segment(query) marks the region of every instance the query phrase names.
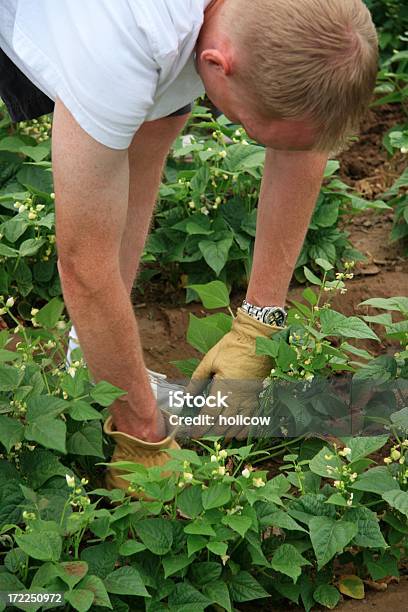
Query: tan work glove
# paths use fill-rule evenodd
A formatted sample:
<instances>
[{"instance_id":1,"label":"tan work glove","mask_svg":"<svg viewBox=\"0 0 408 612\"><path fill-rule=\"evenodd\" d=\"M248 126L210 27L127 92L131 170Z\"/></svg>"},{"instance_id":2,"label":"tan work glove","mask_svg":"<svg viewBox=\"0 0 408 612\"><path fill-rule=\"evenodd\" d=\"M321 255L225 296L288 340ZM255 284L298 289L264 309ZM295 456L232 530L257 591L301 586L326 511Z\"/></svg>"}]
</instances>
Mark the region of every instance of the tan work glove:
<instances>
[{"instance_id":1,"label":"tan work glove","mask_svg":"<svg viewBox=\"0 0 408 612\"><path fill-rule=\"evenodd\" d=\"M278 331L282 331L281 327L265 324L248 315L243 309L239 308L231 330L205 356L193 374L191 382L186 390L194 395L202 393L208 383L212 380L212 384L206 395L217 395L217 391L224 396L228 394L228 408L204 408L200 414L207 414L214 418L214 425L209 427L194 427L192 433L195 438L205 435L222 435L229 439L234 437L241 439L248 436L248 428L237 425L226 426L220 423L219 414L223 417L235 417L239 415L252 416L258 411L258 400L264 379L269 376L272 366L270 357L256 354L256 337L270 337Z\"/></svg>"},{"instance_id":2,"label":"tan work glove","mask_svg":"<svg viewBox=\"0 0 408 612\"><path fill-rule=\"evenodd\" d=\"M179 449L180 447L175 439L176 429L171 427L168 421L168 413L162 411L165 419L168 434L163 440L153 443L147 442L122 432L115 430L111 416L104 422L104 433L113 438L116 444L111 460L112 463L122 461L129 461L141 464L147 468L155 466L163 466L165 469L166 464L171 458L168 454L161 451L164 449ZM119 476L126 473L114 467L108 467L105 480L107 489L119 488L127 491L129 487L130 483ZM132 497L138 498L148 499L145 495L131 492ZM164 469L163 475L171 474Z\"/></svg>"}]
</instances>

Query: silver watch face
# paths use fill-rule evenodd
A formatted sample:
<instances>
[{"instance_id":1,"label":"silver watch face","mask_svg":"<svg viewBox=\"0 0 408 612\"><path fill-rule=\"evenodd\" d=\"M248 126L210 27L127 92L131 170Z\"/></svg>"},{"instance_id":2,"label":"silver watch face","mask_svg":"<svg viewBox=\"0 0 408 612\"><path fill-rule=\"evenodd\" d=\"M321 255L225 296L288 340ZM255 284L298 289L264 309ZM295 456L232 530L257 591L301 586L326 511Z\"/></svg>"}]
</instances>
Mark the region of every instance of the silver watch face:
<instances>
[{"instance_id":1,"label":"silver watch face","mask_svg":"<svg viewBox=\"0 0 408 612\"><path fill-rule=\"evenodd\" d=\"M271 325L275 325L281 327L285 326L286 319L286 315L285 311L280 308L274 308L266 312L264 318L264 323Z\"/></svg>"}]
</instances>

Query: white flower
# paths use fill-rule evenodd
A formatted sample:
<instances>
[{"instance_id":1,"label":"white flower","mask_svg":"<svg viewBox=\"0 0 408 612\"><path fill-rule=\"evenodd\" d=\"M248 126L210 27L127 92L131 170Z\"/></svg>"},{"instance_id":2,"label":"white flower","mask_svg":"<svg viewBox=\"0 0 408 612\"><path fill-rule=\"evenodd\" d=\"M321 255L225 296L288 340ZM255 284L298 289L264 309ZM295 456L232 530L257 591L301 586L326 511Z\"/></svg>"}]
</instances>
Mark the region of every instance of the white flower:
<instances>
[{"instance_id":1,"label":"white flower","mask_svg":"<svg viewBox=\"0 0 408 612\"><path fill-rule=\"evenodd\" d=\"M341 486L341 481L337 480L335 482L334 480L334 484L333 482L335 488L340 488Z\"/></svg>"},{"instance_id":2,"label":"white flower","mask_svg":"<svg viewBox=\"0 0 408 612\"><path fill-rule=\"evenodd\" d=\"M218 469L218 474L222 476L224 476L226 472L226 468L224 466L220 466Z\"/></svg>"},{"instance_id":3,"label":"white flower","mask_svg":"<svg viewBox=\"0 0 408 612\"><path fill-rule=\"evenodd\" d=\"M62 320L60 321L58 321L56 325L57 329L62 330L64 330L66 326L66 323Z\"/></svg>"},{"instance_id":4,"label":"white flower","mask_svg":"<svg viewBox=\"0 0 408 612\"><path fill-rule=\"evenodd\" d=\"M339 451L339 455L345 457L351 454L351 449L349 447L345 447L344 449Z\"/></svg>"},{"instance_id":5,"label":"white flower","mask_svg":"<svg viewBox=\"0 0 408 612\"><path fill-rule=\"evenodd\" d=\"M390 454L391 457L394 461L398 461L400 459L401 455L400 450L399 452L396 448L392 450Z\"/></svg>"},{"instance_id":6,"label":"white flower","mask_svg":"<svg viewBox=\"0 0 408 612\"><path fill-rule=\"evenodd\" d=\"M6 302L6 307L9 308L13 307L15 302L14 298L10 297L9 297Z\"/></svg>"},{"instance_id":7,"label":"white flower","mask_svg":"<svg viewBox=\"0 0 408 612\"><path fill-rule=\"evenodd\" d=\"M75 488L75 477L71 476L68 474L65 475L65 476L68 487L73 488Z\"/></svg>"},{"instance_id":8,"label":"white flower","mask_svg":"<svg viewBox=\"0 0 408 612\"><path fill-rule=\"evenodd\" d=\"M227 155L227 153L224 149L222 152L221 150L218 154L220 157L224 159Z\"/></svg>"},{"instance_id":9,"label":"white flower","mask_svg":"<svg viewBox=\"0 0 408 612\"><path fill-rule=\"evenodd\" d=\"M51 192L53 193L50 193L50 197L53 201L55 198L55 193Z\"/></svg>"},{"instance_id":10,"label":"white flower","mask_svg":"<svg viewBox=\"0 0 408 612\"><path fill-rule=\"evenodd\" d=\"M217 457L215 456L217 455L211 455L211 457L210 461L214 463L218 461Z\"/></svg>"},{"instance_id":11,"label":"white flower","mask_svg":"<svg viewBox=\"0 0 408 612\"><path fill-rule=\"evenodd\" d=\"M73 367L69 367L67 371L70 376L74 378L76 374L76 369Z\"/></svg>"},{"instance_id":12,"label":"white flower","mask_svg":"<svg viewBox=\"0 0 408 612\"><path fill-rule=\"evenodd\" d=\"M27 207L25 205L21 205L20 207L19 205L18 212L20 213L24 213L22 212L26 211Z\"/></svg>"},{"instance_id":13,"label":"white flower","mask_svg":"<svg viewBox=\"0 0 408 612\"><path fill-rule=\"evenodd\" d=\"M37 218L37 214L34 212L29 212L28 216L29 220L35 220Z\"/></svg>"},{"instance_id":14,"label":"white flower","mask_svg":"<svg viewBox=\"0 0 408 612\"><path fill-rule=\"evenodd\" d=\"M228 452L224 449L222 450L220 450L219 455L220 458L223 459L227 458L228 454Z\"/></svg>"},{"instance_id":15,"label":"white flower","mask_svg":"<svg viewBox=\"0 0 408 612\"><path fill-rule=\"evenodd\" d=\"M248 468L244 468L246 469L242 470L242 476L247 479L250 477L251 473L249 469Z\"/></svg>"},{"instance_id":16,"label":"white flower","mask_svg":"<svg viewBox=\"0 0 408 612\"><path fill-rule=\"evenodd\" d=\"M39 310L40 309L34 308L32 308L31 311L31 315L34 317L38 314Z\"/></svg>"},{"instance_id":17,"label":"white flower","mask_svg":"<svg viewBox=\"0 0 408 612\"><path fill-rule=\"evenodd\" d=\"M230 558L228 555L222 555L221 558L222 564L225 566L227 562Z\"/></svg>"},{"instance_id":18,"label":"white flower","mask_svg":"<svg viewBox=\"0 0 408 612\"><path fill-rule=\"evenodd\" d=\"M189 472L184 472L183 475L184 480L188 481L186 482L191 482L193 479L193 474Z\"/></svg>"},{"instance_id":19,"label":"white flower","mask_svg":"<svg viewBox=\"0 0 408 612\"><path fill-rule=\"evenodd\" d=\"M263 479L261 478L254 478L253 480L253 484L256 488L260 488L265 486L265 483Z\"/></svg>"}]
</instances>

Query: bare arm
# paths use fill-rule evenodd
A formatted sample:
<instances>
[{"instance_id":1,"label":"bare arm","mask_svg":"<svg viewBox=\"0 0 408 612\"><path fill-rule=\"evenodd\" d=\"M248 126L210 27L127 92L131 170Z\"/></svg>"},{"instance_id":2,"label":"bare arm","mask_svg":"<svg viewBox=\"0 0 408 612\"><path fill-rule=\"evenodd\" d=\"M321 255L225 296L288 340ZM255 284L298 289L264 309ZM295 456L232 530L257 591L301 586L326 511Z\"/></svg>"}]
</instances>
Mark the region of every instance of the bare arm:
<instances>
[{"instance_id":1,"label":"bare arm","mask_svg":"<svg viewBox=\"0 0 408 612\"><path fill-rule=\"evenodd\" d=\"M293 271L304 241L320 188L324 171L327 161L327 155L323 153L291 151L276 151L268 148L258 210L257 231L253 266L247 296L249 302L259 306L272 305L284 305Z\"/></svg>"},{"instance_id":2,"label":"bare arm","mask_svg":"<svg viewBox=\"0 0 408 612\"><path fill-rule=\"evenodd\" d=\"M131 149L131 170L129 174L129 155L127 151L116 151L99 144L84 132L61 102L57 101L54 118L53 137L53 158L56 199L56 218L59 267L65 300L71 317L75 325L86 360L95 380L107 380L128 392L127 402L116 402L113 408L116 427L132 435L152 441L161 439L164 435L163 426L146 374L137 326L129 296L132 275L135 271L154 203L165 155L178 127L175 122L162 125L161 140L162 144L153 151L148 145L154 126L144 128L144 139L139 135ZM151 173L144 177L143 193L136 189L136 183L141 177L137 169L137 151L142 158L144 142L147 147ZM133 249L137 254L130 263L126 261L126 255L132 253L131 230L135 231L139 230ZM129 198L129 181L141 199L139 209L134 197Z\"/></svg>"}]
</instances>

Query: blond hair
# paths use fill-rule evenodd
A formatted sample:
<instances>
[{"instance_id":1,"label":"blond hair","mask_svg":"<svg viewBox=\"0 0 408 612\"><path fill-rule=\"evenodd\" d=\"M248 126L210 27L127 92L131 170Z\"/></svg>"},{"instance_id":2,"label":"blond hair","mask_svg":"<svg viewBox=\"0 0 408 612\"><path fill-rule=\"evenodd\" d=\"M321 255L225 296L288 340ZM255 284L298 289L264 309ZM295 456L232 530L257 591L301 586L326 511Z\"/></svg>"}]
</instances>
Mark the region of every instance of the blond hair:
<instances>
[{"instance_id":1,"label":"blond hair","mask_svg":"<svg viewBox=\"0 0 408 612\"><path fill-rule=\"evenodd\" d=\"M361 0L225 0L222 12L223 30L241 51L240 57L244 58L238 65L235 78L251 92L260 111L267 117L286 119L310 119L318 132L316 148L327 150L338 149L352 133L356 131L372 97L378 68L378 39L369 11Z\"/></svg>"}]
</instances>

